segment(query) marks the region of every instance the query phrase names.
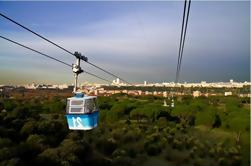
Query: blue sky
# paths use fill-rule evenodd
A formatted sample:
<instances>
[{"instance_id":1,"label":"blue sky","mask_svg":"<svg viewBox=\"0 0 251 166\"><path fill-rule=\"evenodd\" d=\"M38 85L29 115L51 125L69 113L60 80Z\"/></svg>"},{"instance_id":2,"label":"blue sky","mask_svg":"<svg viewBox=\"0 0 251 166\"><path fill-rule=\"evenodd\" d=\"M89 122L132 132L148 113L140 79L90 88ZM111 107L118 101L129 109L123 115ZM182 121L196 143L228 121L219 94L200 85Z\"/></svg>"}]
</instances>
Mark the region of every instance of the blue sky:
<instances>
[{"instance_id":1,"label":"blue sky","mask_svg":"<svg viewBox=\"0 0 251 166\"><path fill-rule=\"evenodd\" d=\"M183 2L179 1L147 2L110 2L106 1L82 2L1 2L0 7L1 12L68 49L72 51L79 51L87 56L90 61L132 82L141 82L145 81L153 82L174 81L176 69L183 8ZM249 80L250 50L250 2L216 1L203 2L193 1L191 5L191 10L182 64L180 81L194 82L205 80L209 82L216 81L227 81L231 79L242 81ZM20 84L32 82L57 83L72 83L72 73L70 69L58 63L0 39L0 83L11 83ZM0 34L72 64L75 60L71 56L5 19L0 18ZM114 78L82 62L82 68L111 80ZM80 82L103 82L83 73Z\"/></svg>"}]
</instances>

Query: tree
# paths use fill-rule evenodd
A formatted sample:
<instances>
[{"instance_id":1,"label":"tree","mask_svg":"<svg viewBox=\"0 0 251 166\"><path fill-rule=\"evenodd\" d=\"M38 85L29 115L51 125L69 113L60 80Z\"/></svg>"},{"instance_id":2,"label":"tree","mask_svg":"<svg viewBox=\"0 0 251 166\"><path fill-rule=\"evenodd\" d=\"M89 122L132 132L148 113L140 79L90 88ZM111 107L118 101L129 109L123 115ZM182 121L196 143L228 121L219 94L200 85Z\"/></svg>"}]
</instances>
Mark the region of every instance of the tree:
<instances>
[{"instance_id":1,"label":"tree","mask_svg":"<svg viewBox=\"0 0 251 166\"><path fill-rule=\"evenodd\" d=\"M135 109L130 112L130 116L132 119L136 119L138 123L141 122L142 118L145 117L146 117L142 109L138 108L136 109Z\"/></svg>"},{"instance_id":2,"label":"tree","mask_svg":"<svg viewBox=\"0 0 251 166\"><path fill-rule=\"evenodd\" d=\"M37 134L33 134L35 135L31 135L27 138L26 142L39 152L43 151L46 147L44 143L45 143L45 137Z\"/></svg>"},{"instance_id":3,"label":"tree","mask_svg":"<svg viewBox=\"0 0 251 166\"><path fill-rule=\"evenodd\" d=\"M11 111L9 115L14 118L20 119L24 119L28 117L30 115L30 111L29 111L28 107L22 106L18 106L14 108L13 111Z\"/></svg>"},{"instance_id":4,"label":"tree","mask_svg":"<svg viewBox=\"0 0 251 166\"><path fill-rule=\"evenodd\" d=\"M8 111L12 111L16 106L15 102L12 100L5 100L4 103L4 109L6 109Z\"/></svg>"},{"instance_id":5,"label":"tree","mask_svg":"<svg viewBox=\"0 0 251 166\"><path fill-rule=\"evenodd\" d=\"M115 140L111 139L107 140L108 139L101 137L103 138L98 139L96 143L96 148L100 150L99 151L106 155L111 155L117 147L118 146Z\"/></svg>"},{"instance_id":6,"label":"tree","mask_svg":"<svg viewBox=\"0 0 251 166\"><path fill-rule=\"evenodd\" d=\"M0 102L0 113L4 108L4 103Z\"/></svg>"},{"instance_id":7,"label":"tree","mask_svg":"<svg viewBox=\"0 0 251 166\"><path fill-rule=\"evenodd\" d=\"M190 115L188 118L188 125L193 126L195 125L195 121L196 119L195 115Z\"/></svg>"},{"instance_id":8,"label":"tree","mask_svg":"<svg viewBox=\"0 0 251 166\"><path fill-rule=\"evenodd\" d=\"M161 151L161 147L156 144L150 144L150 145L146 147L146 151L148 155L153 156L154 156L158 155Z\"/></svg>"},{"instance_id":9,"label":"tree","mask_svg":"<svg viewBox=\"0 0 251 166\"><path fill-rule=\"evenodd\" d=\"M21 132L21 134L26 136L31 134L35 132L37 124L37 122L35 121L29 121L25 123L21 129L20 134Z\"/></svg>"},{"instance_id":10,"label":"tree","mask_svg":"<svg viewBox=\"0 0 251 166\"><path fill-rule=\"evenodd\" d=\"M217 114L215 114L214 121L212 127L215 128L219 128L221 125L221 119L219 115Z\"/></svg>"},{"instance_id":11,"label":"tree","mask_svg":"<svg viewBox=\"0 0 251 166\"><path fill-rule=\"evenodd\" d=\"M5 148L1 148L0 151L0 161L5 160L7 160L13 157L14 155L12 149L11 149L7 147L3 147Z\"/></svg>"},{"instance_id":12,"label":"tree","mask_svg":"<svg viewBox=\"0 0 251 166\"><path fill-rule=\"evenodd\" d=\"M60 164L60 158L58 153L58 149L56 148L48 148L36 157L35 162L38 165L49 165L53 166L51 165L59 166Z\"/></svg>"},{"instance_id":13,"label":"tree","mask_svg":"<svg viewBox=\"0 0 251 166\"><path fill-rule=\"evenodd\" d=\"M4 147L8 147L12 145L13 144L11 140L8 138L1 138L0 136L0 149Z\"/></svg>"}]
</instances>

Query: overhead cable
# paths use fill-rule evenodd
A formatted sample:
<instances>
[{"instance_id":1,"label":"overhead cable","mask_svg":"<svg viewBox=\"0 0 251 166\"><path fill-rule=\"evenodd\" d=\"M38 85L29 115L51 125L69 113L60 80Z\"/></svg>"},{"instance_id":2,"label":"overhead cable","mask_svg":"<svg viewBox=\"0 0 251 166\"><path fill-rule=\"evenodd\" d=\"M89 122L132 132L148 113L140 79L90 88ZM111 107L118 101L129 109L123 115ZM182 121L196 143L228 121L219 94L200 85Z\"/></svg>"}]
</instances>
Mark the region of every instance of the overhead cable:
<instances>
[{"instance_id":1,"label":"overhead cable","mask_svg":"<svg viewBox=\"0 0 251 166\"><path fill-rule=\"evenodd\" d=\"M184 7L183 16L182 25L181 36L180 40L179 51L177 67L176 74L176 78L175 82L178 83L180 74L182 59L183 55L184 47L186 36L188 21L190 10L190 8L191 0L188 0L188 7L187 7L186 6L187 0L185 0ZM186 7L187 9L187 13L186 11ZM185 25L185 27L183 26ZM184 23L185 21L185 24Z\"/></svg>"},{"instance_id":2,"label":"overhead cable","mask_svg":"<svg viewBox=\"0 0 251 166\"><path fill-rule=\"evenodd\" d=\"M24 45L20 43L5 37L0 35L0 39L1 38L15 44L27 49L28 49L39 54L51 59L63 64L67 66L72 68L72 65L69 64L65 62L53 57L41 52L29 47ZM87 74L95 77L98 78L107 82L112 82L108 80L94 74L87 71L85 71L83 72Z\"/></svg>"},{"instance_id":3,"label":"overhead cable","mask_svg":"<svg viewBox=\"0 0 251 166\"><path fill-rule=\"evenodd\" d=\"M1 13L0 12L0 16L1 16L6 19L12 22L28 31L32 33L46 41L61 49L70 54L74 56L75 56L74 53L73 53L70 51L57 44L53 42L47 38L46 38L30 29L14 20ZM93 66L94 67L95 67L112 76L118 78L128 84L132 85L132 84L126 81L120 77L116 76L118 75L113 74L110 72L92 63L87 60L87 58L84 59L86 60L81 59L85 62Z\"/></svg>"}]
</instances>

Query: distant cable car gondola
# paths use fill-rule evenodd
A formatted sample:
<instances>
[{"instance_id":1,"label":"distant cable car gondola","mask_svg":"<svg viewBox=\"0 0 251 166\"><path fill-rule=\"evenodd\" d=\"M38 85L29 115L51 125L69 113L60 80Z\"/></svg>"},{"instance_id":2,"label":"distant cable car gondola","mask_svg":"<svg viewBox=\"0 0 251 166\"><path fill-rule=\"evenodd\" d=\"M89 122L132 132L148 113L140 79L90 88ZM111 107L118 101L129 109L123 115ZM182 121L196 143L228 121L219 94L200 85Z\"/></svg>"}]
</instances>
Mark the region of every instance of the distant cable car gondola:
<instances>
[{"instance_id":1,"label":"distant cable car gondola","mask_svg":"<svg viewBox=\"0 0 251 166\"><path fill-rule=\"evenodd\" d=\"M173 109L175 105L174 104L174 99L172 97L172 101L171 106Z\"/></svg>"},{"instance_id":2,"label":"distant cable car gondola","mask_svg":"<svg viewBox=\"0 0 251 166\"><path fill-rule=\"evenodd\" d=\"M82 73L83 71L80 66L80 59L83 58L79 53L75 52L74 56L75 55L77 59L77 63L73 65L73 70L75 78L75 82L74 89L73 93L76 94L72 97L67 99L67 101L66 116L69 129L74 130L90 130L98 126L98 123L99 109L97 105L97 97L95 96L89 96L85 95L81 92L77 92L77 84L78 74Z\"/></svg>"}]
</instances>

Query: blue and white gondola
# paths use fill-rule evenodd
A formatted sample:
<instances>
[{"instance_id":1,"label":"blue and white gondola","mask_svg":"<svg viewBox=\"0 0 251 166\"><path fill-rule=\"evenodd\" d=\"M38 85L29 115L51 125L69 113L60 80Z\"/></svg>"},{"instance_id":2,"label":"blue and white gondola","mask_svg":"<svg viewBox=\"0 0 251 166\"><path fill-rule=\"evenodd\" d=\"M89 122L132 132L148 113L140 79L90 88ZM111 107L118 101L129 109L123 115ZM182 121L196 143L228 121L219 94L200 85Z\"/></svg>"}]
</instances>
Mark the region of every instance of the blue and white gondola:
<instances>
[{"instance_id":1,"label":"blue and white gondola","mask_svg":"<svg viewBox=\"0 0 251 166\"><path fill-rule=\"evenodd\" d=\"M97 105L97 97L95 96L86 96L82 93L81 92L77 92L76 94L75 92L75 96L67 99L67 107L66 112L67 112L66 116L69 129L74 130L90 130L98 126L98 123L99 109Z\"/></svg>"}]
</instances>

